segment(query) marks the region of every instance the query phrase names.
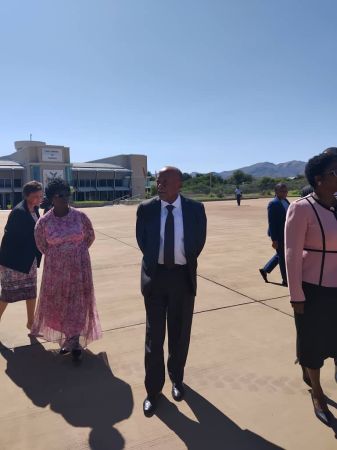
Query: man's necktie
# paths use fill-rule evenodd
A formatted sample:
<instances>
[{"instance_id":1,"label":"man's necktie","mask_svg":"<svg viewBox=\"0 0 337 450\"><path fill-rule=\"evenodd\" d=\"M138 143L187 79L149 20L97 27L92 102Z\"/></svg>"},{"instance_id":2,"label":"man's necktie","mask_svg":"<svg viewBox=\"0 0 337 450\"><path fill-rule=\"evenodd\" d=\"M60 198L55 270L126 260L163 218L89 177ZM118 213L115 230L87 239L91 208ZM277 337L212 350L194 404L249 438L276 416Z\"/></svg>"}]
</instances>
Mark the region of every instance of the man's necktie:
<instances>
[{"instance_id":1,"label":"man's necktie","mask_svg":"<svg viewBox=\"0 0 337 450\"><path fill-rule=\"evenodd\" d=\"M164 265L168 268L173 268L175 263L174 240L174 218L173 213L174 205L167 205L166 207L168 212L165 224L164 245Z\"/></svg>"}]
</instances>

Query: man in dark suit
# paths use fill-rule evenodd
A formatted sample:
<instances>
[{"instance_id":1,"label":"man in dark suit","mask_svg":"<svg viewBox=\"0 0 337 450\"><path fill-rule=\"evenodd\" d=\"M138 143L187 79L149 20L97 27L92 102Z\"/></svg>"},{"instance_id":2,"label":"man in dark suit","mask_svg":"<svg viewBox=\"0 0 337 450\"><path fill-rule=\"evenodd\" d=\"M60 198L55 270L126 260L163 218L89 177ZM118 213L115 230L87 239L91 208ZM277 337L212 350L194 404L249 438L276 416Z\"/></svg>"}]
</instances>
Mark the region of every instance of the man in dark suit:
<instances>
[{"instance_id":1,"label":"man in dark suit","mask_svg":"<svg viewBox=\"0 0 337 450\"><path fill-rule=\"evenodd\" d=\"M263 279L268 283L267 274L271 272L276 267L277 263L279 264L282 280L282 285L287 287L287 279L285 262L284 243L284 232L287 210L290 202L287 199L288 189L285 183L278 183L275 187L275 196L268 206L268 224L269 222L268 234L272 241L272 247L276 250L276 254L263 268L259 270Z\"/></svg>"},{"instance_id":2,"label":"man in dark suit","mask_svg":"<svg viewBox=\"0 0 337 450\"><path fill-rule=\"evenodd\" d=\"M183 377L189 346L194 304L197 286L196 276L197 272L197 259L204 246L206 238L206 217L203 204L181 196L182 174L178 168L168 166L160 171L157 180L158 196L140 204L137 211L136 237L139 247L143 254L141 274L141 290L145 300L146 318L145 365L145 384L147 395L143 405L144 414L149 418L154 413L159 395L165 383L164 345L166 325L167 321L169 354L167 364L169 376L172 382L172 396L177 401L182 400L184 395Z\"/></svg>"}]
</instances>

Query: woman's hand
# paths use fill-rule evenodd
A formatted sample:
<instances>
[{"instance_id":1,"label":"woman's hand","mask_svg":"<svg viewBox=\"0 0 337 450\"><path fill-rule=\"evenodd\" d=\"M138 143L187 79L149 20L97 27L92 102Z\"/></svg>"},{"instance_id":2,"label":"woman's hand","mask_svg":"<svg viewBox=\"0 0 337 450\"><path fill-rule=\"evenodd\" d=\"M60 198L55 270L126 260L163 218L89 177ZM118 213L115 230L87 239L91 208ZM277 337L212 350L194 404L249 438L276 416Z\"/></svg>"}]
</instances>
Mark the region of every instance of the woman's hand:
<instances>
[{"instance_id":1,"label":"woman's hand","mask_svg":"<svg viewBox=\"0 0 337 450\"><path fill-rule=\"evenodd\" d=\"M278 248L278 241L272 241L272 246L276 251Z\"/></svg>"},{"instance_id":2,"label":"woman's hand","mask_svg":"<svg viewBox=\"0 0 337 450\"><path fill-rule=\"evenodd\" d=\"M300 314L304 314L304 303L302 302L300 303L292 303L292 307L293 307L295 313Z\"/></svg>"}]
</instances>

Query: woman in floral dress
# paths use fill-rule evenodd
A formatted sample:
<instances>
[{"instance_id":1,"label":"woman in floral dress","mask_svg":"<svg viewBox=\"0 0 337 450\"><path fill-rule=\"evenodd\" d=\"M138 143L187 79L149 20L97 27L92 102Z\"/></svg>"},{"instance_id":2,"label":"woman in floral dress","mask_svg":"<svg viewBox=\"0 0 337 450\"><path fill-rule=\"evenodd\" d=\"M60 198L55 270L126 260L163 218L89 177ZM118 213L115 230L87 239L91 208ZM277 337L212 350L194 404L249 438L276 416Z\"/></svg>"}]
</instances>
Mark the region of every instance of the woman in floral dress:
<instances>
[{"instance_id":1,"label":"woman in floral dress","mask_svg":"<svg viewBox=\"0 0 337 450\"><path fill-rule=\"evenodd\" d=\"M46 197L53 203L53 208L38 221L35 228L35 238L37 246L45 256L43 274L38 305L32 330L33 335L42 335L47 341L59 341L61 348L60 354L71 352L74 360L79 360L81 356L81 349L91 342L100 338L102 334L96 306L90 258L88 250L95 238L93 227L88 217L83 213L69 206L70 187L64 180L56 179L49 183L46 189Z\"/></svg>"}]
</instances>

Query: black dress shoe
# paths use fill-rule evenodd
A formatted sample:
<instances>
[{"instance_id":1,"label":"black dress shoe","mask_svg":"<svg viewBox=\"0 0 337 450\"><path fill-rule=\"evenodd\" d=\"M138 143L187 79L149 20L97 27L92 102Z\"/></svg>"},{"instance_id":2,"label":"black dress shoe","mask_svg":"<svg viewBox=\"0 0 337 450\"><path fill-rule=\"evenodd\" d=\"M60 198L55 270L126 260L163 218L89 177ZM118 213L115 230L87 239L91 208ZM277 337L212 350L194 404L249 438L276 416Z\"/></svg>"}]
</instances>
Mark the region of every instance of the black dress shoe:
<instances>
[{"instance_id":1,"label":"black dress shoe","mask_svg":"<svg viewBox=\"0 0 337 450\"><path fill-rule=\"evenodd\" d=\"M81 362L82 360L82 350L80 349L74 349L71 351L72 355L72 361L75 363Z\"/></svg>"},{"instance_id":2,"label":"black dress shoe","mask_svg":"<svg viewBox=\"0 0 337 450\"><path fill-rule=\"evenodd\" d=\"M145 416L147 417L151 417L153 416L156 409L157 405L158 396L147 396L143 403L143 411Z\"/></svg>"},{"instance_id":3,"label":"black dress shoe","mask_svg":"<svg viewBox=\"0 0 337 450\"><path fill-rule=\"evenodd\" d=\"M172 396L175 401L179 401L178 402L183 400L185 394L185 390L183 385L182 383L176 384L174 383L172 386Z\"/></svg>"},{"instance_id":4,"label":"black dress shoe","mask_svg":"<svg viewBox=\"0 0 337 450\"><path fill-rule=\"evenodd\" d=\"M282 286L287 287L288 287L288 285L287 281L283 280L282 282Z\"/></svg>"},{"instance_id":5,"label":"black dress shoe","mask_svg":"<svg viewBox=\"0 0 337 450\"><path fill-rule=\"evenodd\" d=\"M268 283L267 274L267 272L263 269L259 269L259 271L262 277L266 283Z\"/></svg>"}]
</instances>

